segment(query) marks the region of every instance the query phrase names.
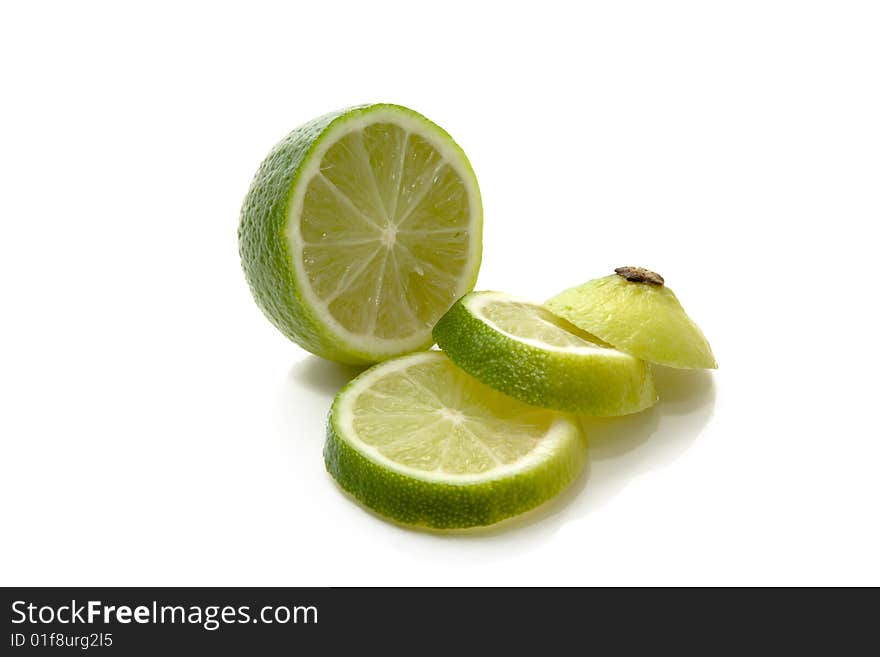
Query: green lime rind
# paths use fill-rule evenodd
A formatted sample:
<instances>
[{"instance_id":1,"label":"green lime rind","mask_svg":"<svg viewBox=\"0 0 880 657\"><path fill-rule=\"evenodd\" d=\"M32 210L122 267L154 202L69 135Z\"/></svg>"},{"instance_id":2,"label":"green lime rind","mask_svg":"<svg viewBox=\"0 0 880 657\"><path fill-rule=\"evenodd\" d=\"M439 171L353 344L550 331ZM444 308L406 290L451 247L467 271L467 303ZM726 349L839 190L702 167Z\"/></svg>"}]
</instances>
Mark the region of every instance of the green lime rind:
<instances>
[{"instance_id":1,"label":"green lime rind","mask_svg":"<svg viewBox=\"0 0 880 657\"><path fill-rule=\"evenodd\" d=\"M443 529L466 528L491 525L539 506L566 488L579 474L585 462L586 447L572 451L571 458L547 461L534 470L507 478L479 484L454 484L428 483L385 469L370 460L343 440L335 431L331 420L328 425L324 456L327 470L342 488L362 504L376 513L406 525Z\"/></svg>"},{"instance_id":2,"label":"green lime rind","mask_svg":"<svg viewBox=\"0 0 880 657\"><path fill-rule=\"evenodd\" d=\"M287 337L312 353L332 360L343 361L355 360L353 364L366 364L370 359L354 357L347 348L325 331L304 299L300 287L293 274L294 269L285 233L291 197L300 169L320 142L322 136L333 122L357 108L351 108L323 115L297 128L274 147L260 165L243 203L238 232L240 256L245 275L256 303L271 322Z\"/></svg>"},{"instance_id":3,"label":"green lime rind","mask_svg":"<svg viewBox=\"0 0 880 657\"><path fill-rule=\"evenodd\" d=\"M560 413L554 424L554 431L562 432L552 448L541 454L538 461L519 471L497 474L489 471L482 480L477 474L457 483L455 475L447 481L402 471L378 462L358 446L358 440L346 438L340 416L348 394L371 372L395 361L389 361L364 372L342 389L335 399L328 419L324 458L327 471L348 494L365 507L382 516L408 526L436 529L460 529L491 525L534 508L549 500L569 485L581 472L586 462L586 441L576 417ZM425 352L432 355L439 352Z\"/></svg>"},{"instance_id":4,"label":"green lime rind","mask_svg":"<svg viewBox=\"0 0 880 657\"><path fill-rule=\"evenodd\" d=\"M717 368L717 363L708 341L700 329L688 316L674 293L664 285L630 281L616 274L593 280L558 294L545 303L550 310L583 330L593 334L617 348L645 361L674 368Z\"/></svg>"},{"instance_id":5,"label":"green lime rind","mask_svg":"<svg viewBox=\"0 0 880 657\"><path fill-rule=\"evenodd\" d=\"M446 131L416 112L402 106L390 104L373 104L352 107L323 115L295 129L273 148L260 165L242 205L238 233L240 258L245 275L256 303L270 321L288 338L315 355L339 362L357 365L370 364L405 353L427 349L434 343L427 329L424 340L401 349L382 352L361 348L329 327L308 301L301 282L296 277L287 228L292 201L300 181L299 177L332 129L341 123L351 121L378 111L392 111L419 122L425 130L446 143L459 157L458 163L469 176L479 216L472 224L475 252L471 271L464 282L466 290L472 289L476 281L482 254L482 206L475 174L465 154Z\"/></svg>"},{"instance_id":6,"label":"green lime rind","mask_svg":"<svg viewBox=\"0 0 880 657\"><path fill-rule=\"evenodd\" d=\"M434 339L454 363L486 385L523 402L540 407L595 416L617 416L639 412L655 404L658 398L648 363L612 349L570 350L542 346L531 341L524 341L501 331L488 323L471 309L472 302L484 295L508 296L493 292L473 292L460 299L434 327Z\"/></svg>"}]
</instances>

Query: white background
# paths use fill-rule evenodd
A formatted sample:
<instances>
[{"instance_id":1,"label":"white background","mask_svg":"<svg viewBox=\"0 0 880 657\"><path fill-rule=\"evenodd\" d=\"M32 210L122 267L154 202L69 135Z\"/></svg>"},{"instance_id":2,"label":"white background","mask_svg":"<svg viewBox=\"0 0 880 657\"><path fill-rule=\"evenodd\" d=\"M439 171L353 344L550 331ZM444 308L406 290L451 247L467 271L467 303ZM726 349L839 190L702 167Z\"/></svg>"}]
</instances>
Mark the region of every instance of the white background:
<instances>
[{"instance_id":1,"label":"white background","mask_svg":"<svg viewBox=\"0 0 880 657\"><path fill-rule=\"evenodd\" d=\"M880 11L872 2L477 3L450 2L168 3L4 3L0 15L0 283L3 292L0 338L0 583L7 585L720 584L880 584L878 387L876 225L880 212ZM326 410L351 371L308 355L273 329L253 303L239 267L236 237L239 206L261 158L288 130L326 111L371 100L408 104L445 127L467 152L481 182L485 211L484 260L478 286L539 300L626 263L660 271L711 340L721 367L715 374L660 375L665 401L649 413L597 426L588 473L549 506L499 529L461 535L438 535L402 529L367 513L344 496L325 472L321 454Z\"/></svg>"}]
</instances>

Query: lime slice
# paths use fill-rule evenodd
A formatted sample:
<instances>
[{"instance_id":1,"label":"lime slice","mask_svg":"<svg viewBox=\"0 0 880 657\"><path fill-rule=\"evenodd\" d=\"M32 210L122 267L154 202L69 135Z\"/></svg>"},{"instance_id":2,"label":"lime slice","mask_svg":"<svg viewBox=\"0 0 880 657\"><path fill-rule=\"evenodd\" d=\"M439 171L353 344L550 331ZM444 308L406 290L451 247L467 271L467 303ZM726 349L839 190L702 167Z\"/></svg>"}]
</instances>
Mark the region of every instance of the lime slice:
<instances>
[{"instance_id":1,"label":"lime slice","mask_svg":"<svg viewBox=\"0 0 880 657\"><path fill-rule=\"evenodd\" d=\"M686 313L674 293L666 286L663 278L652 271L637 267L619 267L614 275L589 281L583 285L564 291L545 303L549 309L576 325L635 357L654 363L676 368L718 368L710 345L702 332Z\"/></svg>"},{"instance_id":2,"label":"lime slice","mask_svg":"<svg viewBox=\"0 0 880 657\"><path fill-rule=\"evenodd\" d=\"M481 260L482 209L477 181L465 155L446 132L417 113L396 105L378 104L344 110L323 116L298 128L274 148L261 165L243 205L239 231L240 253L244 271L258 305L284 334L314 354L342 362L364 365L431 346L431 327L458 297L473 288Z\"/></svg>"},{"instance_id":3,"label":"lime slice","mask_svg":"<svg viewBox=\"0 0 880 657\"><path fill-rule=\"evenodd\" d=\"M367 507L401 523L439 528L458 528L488 525L533 508L555 495L576 477L585 462L586 444L573 416L528 406L486 387L452 364L441 352L428 351L381 363L358 376L337 395L330 414L324 455L327 469L342 487Z\"/></svg>"},{"instance_id":4,"label":"lime slice","mask_svg":"<svg viewBox=\"0 0 880 657\"><path fill-rule=\"evenodd\" d=\"M638 412L654 404L657 398L650 370L646 363L611 347L552 313L541 305L520 300L498 292L475 292L462 297L435 326L434 335L437 343L456 364L473 376L493 388L527 403L542 407L599 416L614 416Z\"/></svg>"}]
</instances>

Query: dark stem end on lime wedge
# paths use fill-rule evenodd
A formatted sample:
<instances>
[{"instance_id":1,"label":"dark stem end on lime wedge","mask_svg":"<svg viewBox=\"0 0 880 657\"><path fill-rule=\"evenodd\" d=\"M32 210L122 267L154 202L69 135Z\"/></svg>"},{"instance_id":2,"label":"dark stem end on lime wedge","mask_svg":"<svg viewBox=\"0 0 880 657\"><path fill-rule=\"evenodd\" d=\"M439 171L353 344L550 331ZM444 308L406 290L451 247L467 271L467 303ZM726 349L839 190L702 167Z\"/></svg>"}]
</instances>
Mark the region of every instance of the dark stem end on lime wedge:
<instances>
[{"instance_id":1,"label":"dark stem end on lime wedge","mask_svg":"<svg viewBox=\"0 0 880 657\"><path fill-rule=\"evenodd\" d=\"M652 271L639 267L630 267L620 267L615 269L615 273L628 281L636 283L645 283L658 286L664 286L664 281L663 277Z\"/></svg>"}]
</instances>

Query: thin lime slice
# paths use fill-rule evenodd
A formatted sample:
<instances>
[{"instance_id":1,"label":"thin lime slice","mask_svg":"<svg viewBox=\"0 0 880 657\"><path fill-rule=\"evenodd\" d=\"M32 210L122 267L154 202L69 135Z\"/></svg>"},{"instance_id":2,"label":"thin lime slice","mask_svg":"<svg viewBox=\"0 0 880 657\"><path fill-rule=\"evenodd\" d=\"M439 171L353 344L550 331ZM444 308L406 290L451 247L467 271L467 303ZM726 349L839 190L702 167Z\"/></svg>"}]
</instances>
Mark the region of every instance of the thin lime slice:
<instances>
[{"instance_id":1,"label":"thin lime slice","mask_svg":"<svg viewBox=\"0 0 880 657\"><path fill-rule=\"evenodd\" d=\"M646 363L613 348L554 314L541 305L520 300L500 292L474 292L462 297L434 327L435 341L457 365L487 385L524 402L543 407L598 416L614 416L638 412L654 404L657 398L650 370Z\"/></svg>"},{"instance_id":2,"label":"thin lime slice","mask_svg":"<svg viewBox=\"0 0 880 657\"><path fill-rule=\"evenodd\" d=\"M451 363L441 352L428 351L385 362L359 375L338 394L331 409L324 455L327 469L343 488L371 510L402 523L437 528L458 528L488 525L533 508L555 495L575 478L584 464L586 446L576 420L570 415L531 407L484 386Z\"/></svg>"},{"instance_id":3,"label":"thin lime slice","mask_svg":"<svg viewBox=\"0 0 880 657\"><path fill-rule=\"evenodd\" d=\"M546 302L547 307L558 315L635 357L657 364L677 368L718 368L710 345L702 332L686 313L676 296L665 284L664 279L652 271L637 267L619 267L614 275L592 280L563 292Z\"/></svg>"},{"instance_id":4,"label":"thin lime slice","mask_svg":"<svg viewBox=\"0 0 880 657\"><path fill-rule=\"evenodd\" d=\"M464 153L446 132L419 114L397 105L379 104L344 110L321 117L295 130L272 150L258 171L243 205L239 234L241 260L256 301L272 322L286 335L313 353L341 362L368 364L431 346L431 327L459 296L473 288L481 258L482 209L476 179Z\"/></svg>"}]
</instances>

